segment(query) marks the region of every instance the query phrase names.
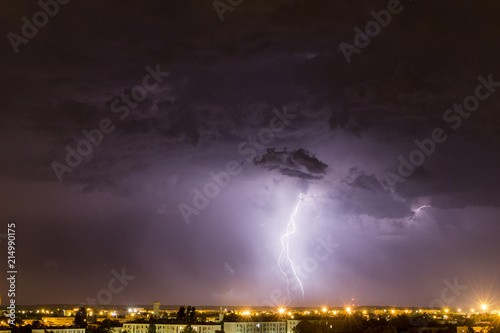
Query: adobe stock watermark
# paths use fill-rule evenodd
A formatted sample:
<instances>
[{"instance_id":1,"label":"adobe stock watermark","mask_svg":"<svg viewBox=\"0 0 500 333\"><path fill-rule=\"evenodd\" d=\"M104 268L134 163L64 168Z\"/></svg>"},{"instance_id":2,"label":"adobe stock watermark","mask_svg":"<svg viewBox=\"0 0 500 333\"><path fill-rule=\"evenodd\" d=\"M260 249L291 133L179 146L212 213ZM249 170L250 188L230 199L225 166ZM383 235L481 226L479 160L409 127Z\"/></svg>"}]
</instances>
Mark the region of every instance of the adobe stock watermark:
<instances>
[{"instance_id":1,"label":"adobe stock watermark","mask_svg":"<svg viewBox=\"0 0 500 333\"><path fill-rule=\"evenodd\" d=\"M54 18L58 13L61 5L65 5L69 3L70 0L39 0L37 4L41 9L33 14L31 21L25 16L20 19L23 23L21 30L21 35L11 32L6 35L16 55L19 53L19 46L22 44L26 44L38 34L39 28L45 27L48 23L50 18Z\"/></svg>"},{"instance_id":2,"label":"adobe stock watermark","mask_svg":"<svg viewBox=\"0 0 500 333\"><path fill-rule=\"evenodd\" d=\"M244 1L242 0L225 0L225 2L222 0L214 0L212 4L221 22L225 21L224 20L224 13L228 11L231 12Z\"/></svg>"},{"instance_id":3,"label":"adobe stock watermark","mask_svg":"<svg viewBox=\"0 0 500 333\"><path fill-rule=\"evenodd\" d=\"M316 238L317 244L313 252L313 256L305 257L299 265L295 266L295 271L301 280L307 280L310 276L313 273L318 269L319 263L324 262L329 259L336 249L340 247L340 244L331 241L330 234L325 238ZM287 290L284 291L280 289L273 289L270 294L270 299L258 303L258 306L281 306L288 303L287 300ZM296 293L301 292L301 287L297 279L293 279L294 282L290 289L291 291Z\"/></svg>"},{"instance_id":4,"label":"adobe stock watermark","mask_svg":"<svg viewBox=\"0 0 500 333\"><path fill-rule=\"evenodd\" d=\"M201 211L209 206L210 202L218 196L224 188L228 186L232 177L239 175L242 171L241 163L236 160L231 160L226 163L225 169L217 172L209 171L209 179L201 189L195 188L192 189L193 197L192 202L192 206L181 202L178 206L179 210L186 224L190 224L192 215L199 215ZM261 128L258 132L256 137L249 137L247 141L242 141L238 146L237 151L240 156L246 156L246 161L251 163L257 155L257 151L263 151L267 145L273 141L275 133L281 132L284 128L290 124L290 120L294 119L297 116L288 112L285 105L282 112L275 108L272 111L275 116L270 119L268 127Z\"/></svg>"},{"instance_id":5,"label":"adobe stock watermark","mask_svg":"<svg viewBox=\"0 0 500 333\"><path fill-rule=\"evenodd\" d=\"M109 305L113 299L113 295L121 293L129 283L129 281L133 281L136 277L132 275L128 275L123 267L120 272L114 269L110 270L113 276L108 282L107 288L104 288L98 291L96 297L87 297L85 304L80 304L79 308L84 306Z\"/></svg>"},{"instance_id":6,"label":"adobe stock watermark","mask_svg":"<svg viewBox=\"0 0 500 333\"><path fill-rule=\"evenodd\" d=\"M59 182L62 183L64 173L72 173L84 160L87 164L92 158L93 149L101 144L104 138L104 134L110 134L115 130L116 126L110 118L102 118L99 122L97 128L89 130L85 129L81 132L86 139L80 140L73 149L69 144L65 148L67 153L65 160L66 164L56 161L51 162L51 166ZM118 97L111 101L110 106L111 111L118 115L119 120L123 121L129 116L130 111L138 107L139 103L145 100L149 92L157 88L159 85L169 74L168 72L162 72L158 63L154 69L149 66L144 67L147 73L142 80L142 85L138 85L131 89L130 95L123 93Z\"/></svg>"},{"instance_id":7,"label":"adobe stock watermark","mask_svg":"<svg viewBox=\"0 0 500 333\"><path fill-rule=\"evenodd\" d=\"M448 307L467 289L467 285L460 285L458 282L458 277L455 277L452 284L447 278L443 282L445 286L441 291L440 298L437 298L431 301L429 305L430 308L443 308Z\"/></svg>"},{"instance_id":8,"label":"adobe stock watermark","mask_svg":"<svg viewBox=\"0 0 500 333\"><path fill-rule=\"evenodd\" d=\"M358 54L370 44L372 38L376 37L381 33L382 29L387 27L391 22L393 14L394 15L400 14L404 9L399 0L389 0L386 7L388 9L383 9L377 12L373 10L370 13L374 20L370 21L365 24L364 31L356 25L354 28L355 34L353 40L353 44L342 42L339 47L349 65L352 61L351 57L354 53ZM412 0L407 0L411 2Z\"/></svg>"},{"instance_id":9,"label":"adobe stock watermark","mask_svg":"<svg viewBox=\"0 0 500 333\"><path fill-rule=\"evenodd\" d=\"M410 152L406 158L399 154L398 158L399 164L397 168L397 174L386 170L384 176L389 187L394 191L394 186L399 182L403 182L414 173L416 167L421 166L425 161L429 157L436 151L437 145L445 142L449 137L442 128L437 127L432 130L430 137L422 140L415 139L414 142L417 148ZM500 82L493 81L491 72L486 79L480 75L477 78L480 83L475 88L474 93L464 98L462 104L454 103L452 108L445 110L442 117L444 122L451 125L452 130L458 130L461 126L464 119L468 119L472 113L478 110L481 101L487 100L495 91L495 87L500 87Z\"/></svg>"}]
</instances>

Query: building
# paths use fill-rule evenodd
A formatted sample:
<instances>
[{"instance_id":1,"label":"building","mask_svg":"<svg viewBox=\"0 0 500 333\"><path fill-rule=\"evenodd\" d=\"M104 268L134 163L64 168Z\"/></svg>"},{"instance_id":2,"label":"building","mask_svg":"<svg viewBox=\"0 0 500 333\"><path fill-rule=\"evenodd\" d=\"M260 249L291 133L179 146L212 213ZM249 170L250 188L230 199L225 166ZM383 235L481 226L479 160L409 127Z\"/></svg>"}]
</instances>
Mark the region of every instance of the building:
<instances>
[{"instance_id":1,"label":"building","mask_svg":"<svg viewBox=\"0 0 500 333\"><path fill-rule=\"evenodd\" d=\"M112 332L115 333L123 333L127 331L122 327L112 327Z\"/></svg>"},{"instance_id":2,"label":"building","mask_svg":"<svg viewBox=\"0 0 500 333\"><path fill-rule=\"evenodd\" d=\"M284 321L262 322L224 322L224 332L227 333L286 333L286 329L287 323Z\"/></svg>"},{"instance_id":3,"label":"building","mask_svg":"<svg viewBox=\"0 0 500 333\"><path fill-rule=\"evenodd\" d=\"M159 318L159 314L160 302L156 301L154 302L153 303L153 314L154 318Z\"/></svg>"},{"instance_id":4,"label":"building","mask_svg":"<svg viewBox=\"0 0 500 333\"><path fill-rule=\"evenodd\" d=\"M489 330L489 326L474 326L472 328L474 332L475 333L487 333ZM468 327L466 326L458 326L457 329L457 333L468 333Z\"/></svg>"},{"instance_id":5,"label":"building","mask_svg":"<svg viewBox=\"0 0 500 333\"><path fill-rule=\"evenodd\" d=\"M74 324L74 317L52 317L46 316L48 317L42 317L41 323L42 321L44 325L53 327L64 326L70 326Z\"/></svg>"},{"instance_id":6,"label":"building","mask_svg":"<svg viewBox=\"0 0 500 333\"><path fill-rule=\"evenodd\" d=\"M156 333L182 333L187 325L188 324L155 324L156 328ZM149 323L123 323L123 330L129 333L147 333L149 325ZM195 324L197 323L191 325L191 328L195 331L199 333L214 333L221 330L221 324ZM284 332L278 332L281 333L286 333Z\"/></svg>"},{"instance_id":7,"label":"building","mask_svg":"<svg viewBox=\"0 0 500 333\"><path fill-rule=\"evenodd\" d=\"M54 333L85 333L85 329L83 328L56 328L48 327L44 329L32 329L32 333L43 333L47 332Z\"/></svg>"}]
</instances>

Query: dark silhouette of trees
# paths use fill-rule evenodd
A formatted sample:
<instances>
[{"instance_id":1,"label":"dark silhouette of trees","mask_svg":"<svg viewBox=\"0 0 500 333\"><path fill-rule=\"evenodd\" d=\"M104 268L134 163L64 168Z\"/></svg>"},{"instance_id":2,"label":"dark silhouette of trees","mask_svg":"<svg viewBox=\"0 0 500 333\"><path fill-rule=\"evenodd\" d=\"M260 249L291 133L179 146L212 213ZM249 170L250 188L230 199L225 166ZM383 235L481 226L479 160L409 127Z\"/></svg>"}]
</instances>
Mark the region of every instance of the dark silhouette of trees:
<instances>
[{"instance_id":1,"label":"dark silhouette of trees","mask_svg":"<svg viewBox=\"0 0 500 333\"><path fill-rule=\"evenodd\" d=\"M367 323L362 316L355 314L347 314L349 315L338 316L335 318L329 318L325 320L321 320L318 322L312 322L306 319L301 321L292 330L293 333L366 333L394 333L392 332L383 332L383 327L378 327L379 323L377 321L375 329L371 327L367 328ZM312 320L319 320L317 319L309 319Z\"/></svg>"},{"instance_id":2,"label":"dark silhouette of trees","mask_svg":"<svg viewBox=\"0 0 500 333\"><path fill-rule=\"evenodd\" d=\"M111 333L113 332L113 328L114 326L118 326L121 324L117 321L115 321L108 319L104 319L100 324L98 329L96 333Z\"/></svg>"},{"instance_id":3,"label":"dark silhouette of trees","mask_svg":"<svg viewBox=\"0 0 500 333\"><path fill-rule=\"evenodd\" d=\"M312 323L306 320L303 320L297 324L292 330L292 333L316 333L317 327Z\"/></svg>"},{"instance_id":4,"label":"dark silhouette of trees","mask_svg":"<svg viewBox=\"0 0 500 333\"><path fill-rule=\"evenodd\" d=\"M187 314L188 316L188 322L195 322L196 320L196 309L193 305L190 310L189 309Z\"/></svg>"},{"instance_id":5,"label":"dark silhouette of trees","mask_svg":"<svg viewBox=\"0 0 500 333\"><path fill-rule=\"evenodd\" d=\"M148 329L148 333L156 333L156 326L155 324L151 322L149 325Z\"/></svg>"},{"instance_id":6,"label":"dark silhouette of trees","mask_svg":"<svg viewBox=\"0 0 500 333\"><path fill-rule=\"evenodd\" d=\"M397 331L395 327L386 323L385 323L382 325L377 325L377 324L372 322L372 323L367 324L369 325L368 328L365 329L364 333L397 333Z\"/></svg>"},{"instance_id":7,"label":"dark silhouette of trees","mask_svg":"<svg viewBox=\"0 0 500 333\"><path fill-rule=\"evenodd\" d=\"M408 316L406 314L402 314L397 316L390 319L389 322L392 325L396 328L397 332L403 332L403 331L407 332L410 327L411 327Z\"/></svg>"},{"instance_id":8,"label":"dark silhouette of trees","mask_svg":"<svg viewBox=\"0 0 500 333\"><path fill-rule=\"evenodd\" d=\"M78 326L81 328L86 328L87 326L87 322L86 320L87 316L87 312L85 308L86 307L81 307L76 313L74 322L76 326Z\"/></svg>"},{"instance_id":9,"label":"dark silhouette of trees","mask_svg":"<svg viewBox=\"0 0 500 333\"><path fill-rule=\"evenodd\" d=\"M181 306L178 311L177 314L177 319L180 320L185 320L186 314L186 310L184 306Z\"/></svg>"},{"instance_id":10,"label":"dark silhouette of trees","mask_svg":"<svg viewBox=\"0 0 500 333\"><path fill-rule=\"evenodd\" d=\"M191 323L196 322L196 308L193 306L188 306L187 309L183 306L181 306L178 311L177 314L177 320L186 323Z\"/></svg>"},{"instance_id":11,"label":"dark silhouette of trees","mask_svg":"<svg viewBox=\"0 0 500 333\"><path fill-rule=\"evenodd\" d=\"M233 312L229 312L225 314L224 315L224 321L232 322L241 321L242 318ZM257 320L262 321L260 318Z\"/></svg>"}]
</instances>

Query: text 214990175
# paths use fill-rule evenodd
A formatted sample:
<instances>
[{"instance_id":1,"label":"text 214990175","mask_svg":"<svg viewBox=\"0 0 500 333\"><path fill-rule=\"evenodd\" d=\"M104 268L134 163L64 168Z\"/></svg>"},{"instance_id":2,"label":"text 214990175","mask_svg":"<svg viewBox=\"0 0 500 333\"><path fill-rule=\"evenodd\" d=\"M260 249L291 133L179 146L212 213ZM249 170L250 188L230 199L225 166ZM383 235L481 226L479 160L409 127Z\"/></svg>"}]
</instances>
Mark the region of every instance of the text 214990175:
<instances>
[{"instance_id":1,"label":"text 214990175","mask_svg":"<svg viewBox=\"0 0 500 333\"><path fill-rule=\"evenodd\" d=\"M16 276L17 272L16 268L15 251L15 242L16 238L15 229L16 226L15 223L10 223L7 225L8 231L8 243L7 272L9 284L8 296L10 299L9 305L7 307L9 319L9 324L15 326L15 318L16 320L15 311L15 303L16 281Z\"/></svg>"}]
</instances>

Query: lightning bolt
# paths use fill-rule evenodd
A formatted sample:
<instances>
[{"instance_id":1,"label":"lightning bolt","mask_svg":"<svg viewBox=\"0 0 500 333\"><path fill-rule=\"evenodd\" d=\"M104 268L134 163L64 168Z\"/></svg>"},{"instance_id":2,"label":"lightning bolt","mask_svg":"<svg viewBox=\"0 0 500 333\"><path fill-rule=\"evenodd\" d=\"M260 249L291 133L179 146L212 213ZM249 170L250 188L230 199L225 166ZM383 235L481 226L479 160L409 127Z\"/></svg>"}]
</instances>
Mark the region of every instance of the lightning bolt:
<instances>
[{"instance_id":1,"label":"lightning bolt","mask_svg":"<svg viewBox=\"0 0 500 333\"><path fill-rule=\"evenodd\" d=\"M281 242L282 248L278 261L278 265L280 270L286 278L287 284L288 299L290 300L290 282L288 274L285 271L281 264L283 256L290 267L292 275L297 281L302 293L302 297L304 297L304 290L302 282L299 277L295 269L293 262L290 257L289 245L290 241L290 235L295 234L296 226L294 218L305 196L301 193L299 196L299 200L290 216L287 224L286 231L281 238Z\"/></svg>"},{"instance_id":2,"label":"lightning bolt","mask_svg":"<svg viewBox=\"0 0 500 333\"><path fill-rule=\"evenodd\" d=\"M416 213L423 209L424 208L429 208L432 206L428 205L424 205L420 207L414 212Z\"/></svg>"}]
</instances>

